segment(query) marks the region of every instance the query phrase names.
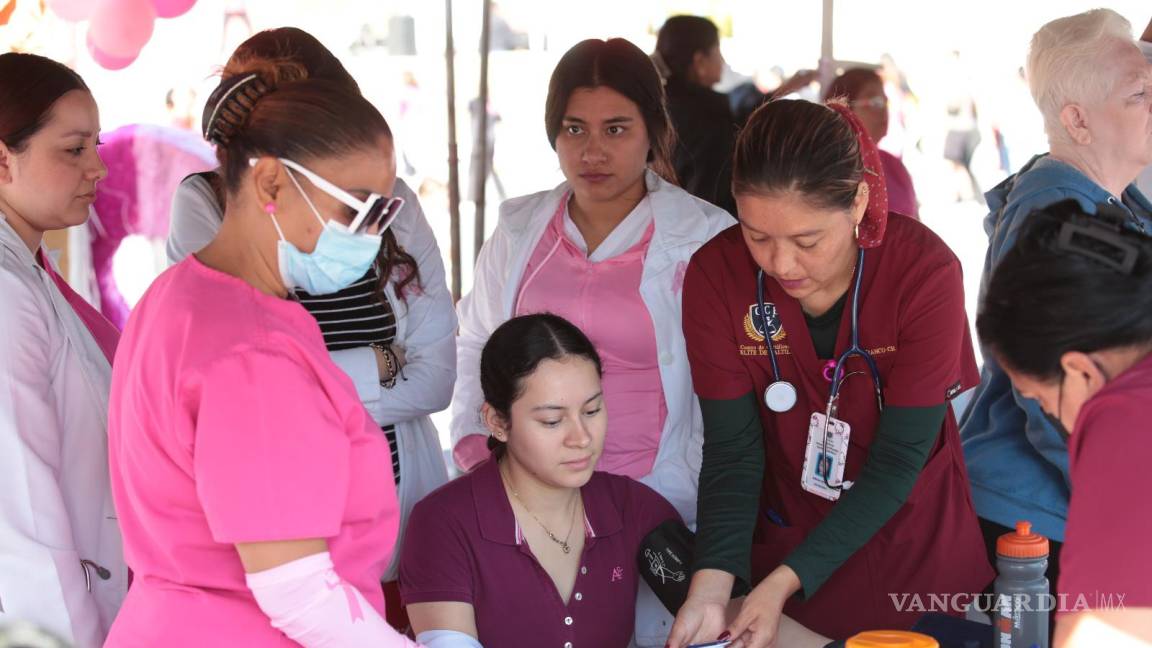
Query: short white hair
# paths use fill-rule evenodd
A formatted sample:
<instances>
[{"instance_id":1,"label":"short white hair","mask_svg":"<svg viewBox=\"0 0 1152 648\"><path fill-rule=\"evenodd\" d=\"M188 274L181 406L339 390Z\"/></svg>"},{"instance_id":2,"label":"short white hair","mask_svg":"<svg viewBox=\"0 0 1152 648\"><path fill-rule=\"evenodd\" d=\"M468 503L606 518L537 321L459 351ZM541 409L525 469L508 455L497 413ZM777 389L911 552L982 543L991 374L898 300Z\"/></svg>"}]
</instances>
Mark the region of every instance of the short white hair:
<instances>
[{"instance_id":1,"label":"short white hair","mask_svg":"<svg viewBox=\"0 0 1152 648\"><path fill-rule=\"evenodd\" d=\"M1049 140L1068 138L1060 119L1061 110L1070 103L1083 103L1103 100L1112 91L1117 80L1110 60L1118 48L1125 43L1134 44L1131 23L1112 9L1099 8L1075 15L1060 18L1043 25L1032 38L1027 59L1026 75L1032 96L1043 116Z\"/></svg>"}]
</instances>

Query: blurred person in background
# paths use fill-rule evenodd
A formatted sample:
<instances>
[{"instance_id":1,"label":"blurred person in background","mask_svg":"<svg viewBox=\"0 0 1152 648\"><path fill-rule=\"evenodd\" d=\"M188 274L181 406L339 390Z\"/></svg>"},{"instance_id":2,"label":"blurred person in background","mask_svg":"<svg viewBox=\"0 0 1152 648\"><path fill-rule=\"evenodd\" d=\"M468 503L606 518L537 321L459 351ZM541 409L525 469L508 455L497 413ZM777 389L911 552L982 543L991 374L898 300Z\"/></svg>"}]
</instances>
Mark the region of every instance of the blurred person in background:
<instances>
[{"instance_id":1,"label":"blurred person in background","mask_svg":"<svg viewBox=\"0 0 1152 648\"><path fill-rule=\"evenodd\" d=\"M735 86L728 93L730 106L737 126L742 127L746 124L751 114L764 103L773 99L786 97L794 93L801 93L820 77L816 69L802 69L795 72L792 76L785 79L783 69L778 66L772 66L769 74L765 74L763 67L758 70L752 80Z\"/></svg>"},{"instance_id":2,"label":"blurred person in background","mask_svg":"<svg viewBox=\"0 0 1152 648\"><path fill-rule=\"evenodd\" d=\"M846 71L834 80L825 93L825 99L842 98L858 117L875 144L879 145L888 132L889 122L888 100L881 77L874 69L854 68ZM883 168L890 210L919 220L918 205L912 179L907 169L899 158L885 150L878 149L879 155Z\"/></svg>"},{"instance_id":3,"label":"blurred person in background","mask_svg":"<svg viewBox=\"0 0 1152 648\"><path fill-rule=\"evenodd\" d=\"M721 79L725 63L720 48L718 28L709 19L696 16L680 15L669 18L660 29L652 58L664 80L668 111L677 136L677 144L673 153L673 164L679 184L690 193L734 214L736 205L731 192L731 161L736 135L736 130L727 96L711 89Z\"/></svg>"},{"instance_id":4,"label":"blurred person in background","mask_svg":"<svg viewBox=\"0 0 1152 648\"><path fill-rule=\"evenodd\" d=\"M39 625L80 648L100 648L126 594L128 577L108 470L107 417L112 362L120 332L65 283L43 245L45 233L84 224L107 170L97 151L101 128L99 110L84 80L63 64L33 54L0 53L0 625L23 620Z\"/></svg>"},{"instance_id":5,"label":"blurred person in background","mask_svg":"<svg viewBox=\"0 0 1152 648\"><path fill-rule=\"evenodd\" d=\"M1152 205L1132 183L1141 170L1152 162L1152 71L1133 39L1129 22L1112 10L1098 9L1048 22L1033 36L1027 61L1027 75L1032 95L1042 114L1051 152L1032 158L1023 168L986 194L990 212L984 222L989 241L981 289L983 295L995 268L1013 246L1033 211L1067 198L1076 199L1087 214L1095 213L1097 204L1110 204L1125 214L1124 227L1152 235ZM990 560L994 560L996 538L1013 530L1016 520L1030 520L1034 531L1050 539L1049 580L1058 580L1069 500L1068 446L1037 401L1016 390L996 357L985 357L980 384L961 423L965 458Z\"/></svg>"},{"instance_id":6,"label":"blurred person in background","mask_svg":"<svg viewBox=\"0 0 1152 648\"><path fill-rule=\"evenodd\" d=\"M302 287L292 296L317 321L332 359L352 380L362 401L388 441L401 510L401 533L413 505L448 479L437 432L428 415L447 408L455 378L455 313L439 248L418 199L401 178L396 180L394 195L405 200L402 210L383 236L375 261L355 283L329 294L312 294ZM209 243L222 227L227 198L220 170L190 176L178 187L174 200L168 246L169 261L177 263ZM312 78L335 82L358 94L358 86L337 58L310 34L295 28L279 28L258 33L241 45L229 60L235 65L252 58L284 59L305 66ZM402 628L407 625L395 580L397 564L394 559L384 576L391 623ZM207 120L214 106L209 103L205 110Z\"/></svg>"},{"instance_id":7,"label":"blurred person in background","mask_svg":"<svg viewBox=\"0 0 1152 648\"><path fill-rule=\"evenodd\" d=\"M979 126L977 108L973 94L973 81L958 51L952 51L943 76L949 80L945 87L949 90L945 105L947 130L944 143L943 156L950 163L955 190L955 198L957 202L969 200L984 201L978 180L972 170L973 156L982 139Z\"/></svg>"}]
</instances>

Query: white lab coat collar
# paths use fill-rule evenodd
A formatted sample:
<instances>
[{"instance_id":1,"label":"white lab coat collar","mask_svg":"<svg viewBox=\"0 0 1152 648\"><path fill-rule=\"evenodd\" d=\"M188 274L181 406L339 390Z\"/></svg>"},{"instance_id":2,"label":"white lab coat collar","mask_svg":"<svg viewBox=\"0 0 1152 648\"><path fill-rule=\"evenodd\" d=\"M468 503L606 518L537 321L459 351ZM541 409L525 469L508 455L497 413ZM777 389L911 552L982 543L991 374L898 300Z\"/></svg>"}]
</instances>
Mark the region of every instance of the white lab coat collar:
<instances>
[{"instance_id":1,"label":"white lab coat collar","mask_svg":"<svg viewBox=\"0 0 1152 648\"><path fill-rule=\"evenodd\" d=\"M9 252L23 264L35 266L36 262L34 255L15 231L9 222L7 216L0 210L0 245L4 246Z\"/></svg>"},{"instance_id":2,"label":"white lab coat collar","mask_svg":"<svg viewBox=\"0 0 1152 648\"><path fill-rule=\"evenodd\" d=\"M654 216L655 229L642 276L643 285L680 261L681 252L677 249L686 245L698 247L708 240L718 231L716 213L727 214L719 208L693 197L680 188L667 182L653 171L647 169L645 176L649 199ZM550 191L511 199L503 203L500 208L501 223L507 230L514 251L509 275L502 295L504 312L511 312L524 268L535 246L522 243L538 241L547 227L560 201L571 188L566 180ZM736 223L730 218L725 227Z\"/></svg>"}]
</instances>

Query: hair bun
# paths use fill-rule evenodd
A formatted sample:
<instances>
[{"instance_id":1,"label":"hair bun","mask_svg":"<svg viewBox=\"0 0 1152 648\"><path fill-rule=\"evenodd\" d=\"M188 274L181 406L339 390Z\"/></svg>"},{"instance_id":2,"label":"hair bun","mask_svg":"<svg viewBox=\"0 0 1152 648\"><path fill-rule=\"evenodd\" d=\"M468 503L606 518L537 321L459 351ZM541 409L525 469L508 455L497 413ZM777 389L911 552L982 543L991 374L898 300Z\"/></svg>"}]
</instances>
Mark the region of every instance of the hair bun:
<instances>
[{"instance_id":1,"label":"hair bun","mask_svg":"<svg viewBox=\"0 0 1152 648\"><path fill-rule=\"evenodd\" d=\"M240 132L246 123L257 102L273 90L275 86L268 82L257 72L244 75L237 75L223 81L213 92L206 103L202 121L203 136L207 141L220 145L225 145Z\"/></svg>"}]
</instances>

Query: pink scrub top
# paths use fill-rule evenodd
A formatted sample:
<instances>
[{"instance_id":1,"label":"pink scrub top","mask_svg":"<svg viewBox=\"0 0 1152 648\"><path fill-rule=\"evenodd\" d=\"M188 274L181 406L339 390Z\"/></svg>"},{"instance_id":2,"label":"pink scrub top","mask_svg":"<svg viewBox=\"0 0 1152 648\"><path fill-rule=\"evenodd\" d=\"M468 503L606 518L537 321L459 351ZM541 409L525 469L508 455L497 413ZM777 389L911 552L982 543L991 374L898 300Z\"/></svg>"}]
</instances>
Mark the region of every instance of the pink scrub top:
<instances>
[{"instance_id":1,"label":"pink scrub top","mask_svg":"<svg viewBox=\"0 0 1152 648\"><path fill-rule=\"evenodd\" d=\"M113 493L123 532L125 555L136 577L106 643L106 648L133 646L195 647L225 645L262 647L297 646L268 622L246 585L235 543L326 538L336 571L384 615L384 598L379 582L395 544L399 515L387 440L361 404L351 380L331 362L315 320L296 302L265 295L239 279L204 266L194 255L159 276L133 311L120 342L111 388L109 443Z\"/></svg>"},{"instance_id":2,"label":"pink scrub top","mask_svg":"<svg viewBox=\"0 0 1152 648\"><path fill-rule=\"evenodd\" d=\"M548 312L563 317L579 327L595 345L603 365L603 386L605 405L610 415L604 451L597 465L598 470L638 479L650 473L656 458L667 412L660 374L654 328L650 314L640 294L644 262L654 230L654 222L650 223L638 243L614 257L594 263L565 233L564 221L568 196L564 196L526 266L515 309L515 315ZM647 201L643 201L637 209L652 209Z\"/></svg>"}]
</instances>

